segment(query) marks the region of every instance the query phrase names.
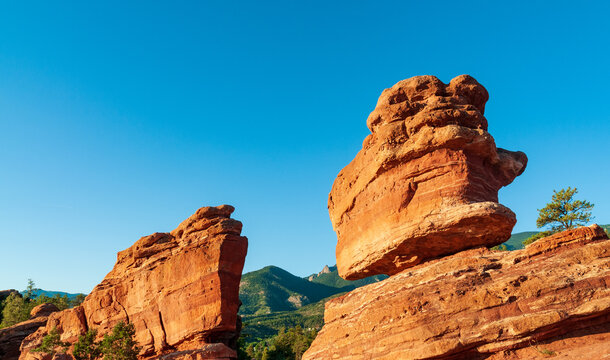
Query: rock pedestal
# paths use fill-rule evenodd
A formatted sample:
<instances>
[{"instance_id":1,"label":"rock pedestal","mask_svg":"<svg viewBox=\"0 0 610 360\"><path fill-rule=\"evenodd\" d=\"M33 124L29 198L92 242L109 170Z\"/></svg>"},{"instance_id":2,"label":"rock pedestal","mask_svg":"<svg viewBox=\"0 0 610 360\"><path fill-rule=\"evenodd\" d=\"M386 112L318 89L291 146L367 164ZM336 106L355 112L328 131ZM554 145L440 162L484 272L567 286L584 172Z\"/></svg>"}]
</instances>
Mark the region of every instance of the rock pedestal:
<instances>
[{"instance_id":1,"label":"rock pedestal","mask_svg":"<svg viewBox=\"0 0 610 360\"><path fill-rule=\"evenodd\" d=\"M324 359L361 360L368 359L527 359L547 358L550 353L573 359L601 359L610 354L610 242L602 228L594 225L544 238L518 251L492 251L486 248L471 249L410 268L379 283L367 285L326 303L323 328L305 355L304 360Z\"/></svg>"}]
</instances>

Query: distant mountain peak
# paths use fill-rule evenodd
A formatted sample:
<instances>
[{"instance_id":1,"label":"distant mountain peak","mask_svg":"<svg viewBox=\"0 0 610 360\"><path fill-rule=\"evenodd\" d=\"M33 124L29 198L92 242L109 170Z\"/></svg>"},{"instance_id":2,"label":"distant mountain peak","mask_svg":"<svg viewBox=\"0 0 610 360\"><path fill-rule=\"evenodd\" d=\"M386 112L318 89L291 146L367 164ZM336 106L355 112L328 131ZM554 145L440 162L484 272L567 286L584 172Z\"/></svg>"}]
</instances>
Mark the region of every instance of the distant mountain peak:
<instances>
[{"instance_id":1,"label":"distant mountain peak","mask_svg":"<svg viewBox=\"0 0 610 360\"><path fill-rule=\"evenodd\" d=\"M313 274L305 278L309 281L313 281L317 278L324 274L329 274L336 271L336 265L331 266L325 265L323 269L319 272L317 274Z\"/></svg>"}]
</instances>

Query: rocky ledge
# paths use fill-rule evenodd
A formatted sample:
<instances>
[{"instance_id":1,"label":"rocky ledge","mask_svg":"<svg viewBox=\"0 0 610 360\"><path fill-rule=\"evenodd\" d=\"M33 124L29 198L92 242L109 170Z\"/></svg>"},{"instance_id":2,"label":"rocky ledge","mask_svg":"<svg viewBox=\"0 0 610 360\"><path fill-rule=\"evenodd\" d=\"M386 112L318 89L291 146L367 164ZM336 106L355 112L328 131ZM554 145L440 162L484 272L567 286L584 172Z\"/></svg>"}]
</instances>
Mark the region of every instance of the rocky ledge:
<instances>
[{"instance_id":1,"label":"rocky ledge","mask_svg":"<svg viewBox=\"0 0 610 360\"><path fill-rule=\"evenodd\" d=\"M307 360L322 359L533 359L556 355L560 358L602 359L610 354L610 241L600 226L594 225L556 234L538 241L519 251L493 251L483 247L464 251L410 268L379 283L367 285L326 303L323 328L303 358Z\"/></svg>"}]
</instances>

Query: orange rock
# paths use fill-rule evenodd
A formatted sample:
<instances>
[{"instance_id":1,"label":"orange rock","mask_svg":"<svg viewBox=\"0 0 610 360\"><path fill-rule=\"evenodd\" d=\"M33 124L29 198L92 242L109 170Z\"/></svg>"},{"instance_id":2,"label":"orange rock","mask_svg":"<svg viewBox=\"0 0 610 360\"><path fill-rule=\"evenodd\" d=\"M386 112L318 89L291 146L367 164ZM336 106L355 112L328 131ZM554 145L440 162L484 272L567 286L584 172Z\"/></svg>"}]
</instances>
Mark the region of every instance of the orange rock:
<instances>
[{"instance_id":1,"label":"orange rock","mask_svg":"<svg viewBox=\"0 0 610 360\"><path fill-rule=\"evenodd\" d=\"M43 336L55 326L60 332L62 341L73 342L88 329L96 328L100 338L120 321L133 323L136 331L135 338L141 348L140 358L157 358L168 353L192 350L196 359L214 358L212 351L202 351L213 345L236 357L235 349L240 323L237 314L239 305L238 290L247 249L247 239L240 235L242 227L240 222L229 217L235 208L227 205L216 207L203 207L170 233L157 233L142 238L129 248L118 253L116 265L85 299L81 306L53 314L47 325L26 339L22 345L22 360L36 358L29 350L40 342Z\"/></svg>"},{"instance_id":2,"label":"orange rock","mask_svg":"<svg viewBox=\"0 0 610 360\"><path fill-rule=\"evenodd\" d=\"M235 351L221 343L204 345L201 349L176 352L163 356L158 360L203 360L207 359L222 360L229 360L235 358Z\"/></svg>"},{"instance_id":3,"label":"orange rock","mask_svg":"<svg viewBox=\"0 0 610 360\"><path fill-rule=\"evenodd\" d=\"M367 123L372 133L364 140L363 147L352 162L341 171L333 185L328 204L331 221L338 237L336 253L339 272L342 277L352 280L376 274L394 274L429 259L451 254L473 247L497 245L507 240L516 221L515 216L508 208L498 204L497 192L524 171L527 161L525 154L496 148L493 138L487 131L487 121L483 115L488 92L470 76L461 75L446 85L433 76L420 76L402 81L382 93L375 109L369 116Z\"/></svg>"},{"instance_id":4,"label":"orange rock","mask_svg":"<svg viewBox=\"0 0 610 360\"><path fill-rule=\"evenodd\" d=\"M28 320L0 330L0 359L5 360L18 360L20 353L20 346L24 340L40 328L45 326L48 320L50 315L60 310L53 304L44 303L33 308L30 313L30 319ZM18 293L16 290L10 290L2 292L8 296L11 292Z\"/></svg>"},{"instance_id":5,"label":"orange rock","mask_svg":"<svg viewBox=\"0 0 610 360\"><path fill-rule=\"evenodd\" d=\"M320 359L484 359L526 359L542 357L547 349L570 359L580 358L601 359L610 354L608 333L610 320L610 241L600 226L595 225L561 233L542 240L518 251L492 251L486 248L473 249L415 266L381 282L362 287L326 303L323 328L303 358L307 360Z\"/></svg>"},{"instance_id":6,"label":"orange rock","mask_svg":"<svg viewBox=\"0 0 610 360\"><path fill-rule=\"evenodd\" d=\"M44 303L39 305L38 305L32 309L30 313L30 317L31 319L42 316L48 316L53 313L59 311L59 308L55 305L51 303Z\"/></svg>"},{"instance_id":7,"label":"orange rock","mask_svg":"<svg viewBox=\"0 0 610 360\"><path fill-rule=\"evenodd\" d=\"M0 329L0 359L5 360L17 360L20 355L20 344L29 336L42 326L44 327L48 318L47 316L38 316L34 318L14 325L6 328Z\"/></svg>"}]
</instances>

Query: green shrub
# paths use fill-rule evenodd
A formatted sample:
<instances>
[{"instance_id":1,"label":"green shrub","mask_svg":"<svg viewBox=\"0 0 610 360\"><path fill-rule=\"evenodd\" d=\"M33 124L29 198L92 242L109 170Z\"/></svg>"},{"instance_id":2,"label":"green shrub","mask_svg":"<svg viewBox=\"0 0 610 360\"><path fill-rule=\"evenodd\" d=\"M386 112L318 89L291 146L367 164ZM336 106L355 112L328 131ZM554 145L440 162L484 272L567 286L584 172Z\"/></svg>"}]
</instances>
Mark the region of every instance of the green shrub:
<instances>
[{"instance_id":1,"label":"green shrub","mask_svg":"<svg viewBox=\"0 0 610 360\"><path fill-rule=\"evenodd\" d=\"M553 232L549 231L543 231L531 236L525 240L523 242L524 245L528 245L542 238L552 235Z\"/></svg>"},{"instance_id":2,"label":"green shrub","mask_svg":"<svg viewBox=\"0 0 610 360\"><path fill-rule=\"evenodd\" d=\"M101 342L96 342L97 330L91 329L83 335L79 336L78 341L74 344L73 355L76 360L93 360L102 358L104 360L137 360L137 355L141 349L134 340L135 330L133 324L121 322L115 325L111 333L105 335Z\"/></svg>"},{"instance_id":3,"label":"green shrub","mask_svg":"<svg viewBox=\"0 0 610 360\"><path fill-rule=\"evenodd\" d=\"M101 355L101 351L99 347L99 344L94 341L97 335L97 330L93 329L89 329L86 334L79 336L78 341L74 345L73 351L73 355L76 360L93 360L99 358Z\"/></svg>"},{"instance_id":4,"label":"green shrub","mask_svg":"<svg viewBox=\"0 0 610 360\"><path fill-rule=\"evenodd\" d=\"M115 326L110 334L106 334L99 345L99 349L102 355L104 360L137 360L137 355L141 348L137 346L137 344L133 338L135 334L135 329L133 325L129 323L127 324L121 321Z\"/></svg>"},{"instance_id":5,"label":"green shrub","mask_svg":"<svg viewBox=\"0 0 610 360\"><path fill-rule=\"evenodd\" d=\"M77 294L70 302L70 307L75 307L81 305L84 300L86 296L83 294Z\"/></svg>"},{"instance_id":6,"label":"green shrub","mask_svg":"<svg viewBox=\"0 0 610 360\"><path fill-rule=\"evenodd\" d=\"M57 306L61 310L80 305L84 299L85 295L81 294L77 295L72 301L65 295L61 296L57 293L52 297L41 295L37 296L34 294L35 284L31 279L28 279L28 284L22 295L17 293L10 294L3 302L1 307L0 328L5 328L24 321L29 320L31 311L35 306L47 303L51 303Z\"/></svg>"},{"instance_id":7,"label":"green shrub","mask_svg":"<svg viewBox=\"0 0 610 360\"><path fill-rule=\"evenodd\" d=\"M60 348L59 352L63 353L66 351L70 344L60 341L60 335L57 329L53 328L45 337L44 335L41 345L31 351L35 352L39 352L53 355L57 352L56 348Z\"/></svg>"},{"instance_id":8,"label":"green shrub","mask_svg":"<svg viewBox=\"0 0 610 360\"><path fill-rule=\"evenodd\" d=\"M249 344L243 350L244 343L240 342L240 352L239 350L240 359L271 360L300 360L303 354L309 347L318 333L314 330L304 330L299 326L287 330L281 329L279 334L267 340Z\"/></svg>"},{"instance_id":9,"label":"green shrub","mask_svg":"<svg viewBox=\"0 0 610 360\"><path fill-rule=\"evenodd\" d=\"M496 246L495 246L491 248L491 250L500 251L508 251L508 249L506 245L505 244L501 244Z\"/></svg>"},{"instance_id":10,"label":"green shrub","mask_svg":"<svg viewBox=\"0 0 610 360\"><path fill-rule=\"evenodd\" d=\"M23 321L29 320L30 316L30 312L34 306L26 297L23 297L19 294L15 293L11 293L4 301L4 307L2 311L2 321L0 324L0 328L8 327Z\"/></svg>"}]
</instances>

